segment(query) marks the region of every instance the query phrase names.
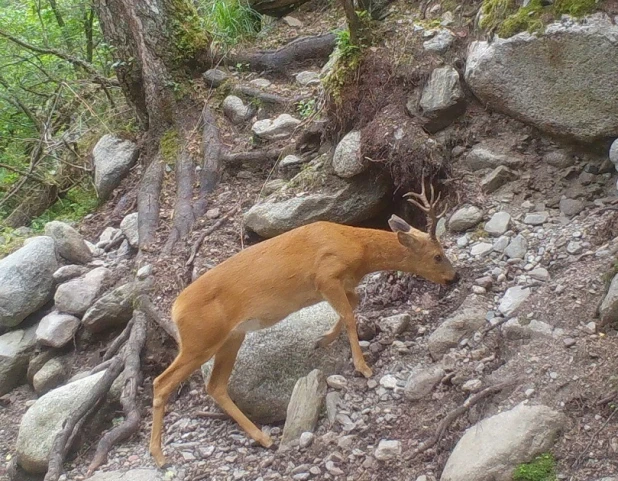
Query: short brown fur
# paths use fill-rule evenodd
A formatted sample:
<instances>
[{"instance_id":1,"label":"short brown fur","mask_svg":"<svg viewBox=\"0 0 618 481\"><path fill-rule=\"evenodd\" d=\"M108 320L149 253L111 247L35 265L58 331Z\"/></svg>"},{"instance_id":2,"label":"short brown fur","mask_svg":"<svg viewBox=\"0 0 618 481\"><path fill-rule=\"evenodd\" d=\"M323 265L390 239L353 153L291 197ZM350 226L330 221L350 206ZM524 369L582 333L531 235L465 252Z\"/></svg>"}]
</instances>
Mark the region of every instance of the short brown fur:
<instances>
[{"instance_id":1,"label":"short brown fur","mask_svg":"<svg viewBox=\"0 0 618 481\"><path fill-rule=\"evenodd\" d=\"M397 270L416 274L436 283L447 284L457 281L459 276L444 254L443 249L436 237L413 228L394 215L389 222L394 232L351 227L327 222L318 222L301 227L241 251L200 277L179 295L172 308L172 317L178 328L180 343L179 353L174 361L154 382L153 417L150 451L159 467L165 464L161 441L165 405L171 392L197 369L214 355L214 366L206 390L225 412L238 422L251 438L268 448L273 441L243 414L228 395L227 386L238 352L247 331L271 326L297 310L324 300L328 302L340 316L338 322L317 341L317 346L325 346L333 342L345 326L349 338L355 369L368 378L373 374L364 359L358 340L354 312L359 301L355 289L363 277L374 271Z\"/></svg>"}]
</instances>

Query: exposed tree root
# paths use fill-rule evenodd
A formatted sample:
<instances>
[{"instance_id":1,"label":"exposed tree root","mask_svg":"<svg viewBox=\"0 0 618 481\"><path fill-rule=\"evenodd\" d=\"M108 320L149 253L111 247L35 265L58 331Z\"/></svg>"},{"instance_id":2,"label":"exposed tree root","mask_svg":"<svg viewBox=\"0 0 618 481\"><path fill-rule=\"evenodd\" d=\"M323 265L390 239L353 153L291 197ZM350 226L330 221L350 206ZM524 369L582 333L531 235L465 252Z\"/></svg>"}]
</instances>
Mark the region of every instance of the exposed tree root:
<instances>
[{"instance_id":1,"label":"exposed tree root","mask_svg":"<svg viewBox=\"0 0 618 481\"><path fill-rule=\"evenodd\" d=\"M126 349L124 376L124 387L120 399L126 419L120 424L105 434L99 443L95 454L87 472L88 477L100 466L107 461L107 456L113 445L128 438L138 430L141 417L137 400L138 388L142 382L140 355L146 340L146 321L145 314L140 311L135 311L133 319L134 323L132 327Z\"/></svg>"},{"instance_id":2,"label":"exposed tree root","mask_svg":"<svg viewBox=\"0 0 618 481\"><path fill-rule=\"evenodd\" d=\"M231 92L236 95L242 95L259 100L265 103L286 106L292 103L302 100L305 97L302 97L291 99L275 94L264 92L258 89L252 87L240 85L237 85L233 87Z\"/></svg>"},{"instance_id":3,"label":"exposed tree root","mask_svg":"<svg viewBox=\"0 0 618 481\"><path fill-rule=\"evenodd\" d=\"M171 254L174 246L178 241L186 236L191 230L196 219L193 206L193 192L195 167L188 152L183 148L176 163L176 200L173 219L173 226L162 252L167 255Z\"/></svg>"},{"instance_id":4,"label":"exposed tree root","mask_svg":"<svg viewBox=\"0 0 618 481\"><path fill-rule=\"evenodd\" d=\"M203 131L202 135L203 155L203 159L202 168L200 174L200 185L199 198L194 207L196 218L201 217L205 212L207 207L206 196L214 191L220 180L222 167L221 162L221 142L218 128L216 124L216 119L209 107L205 105L202 112Z\"/></svg>"},{"instance_id":5,"label":"exposed tree root","mask_svg":"<svg viewBox=\"0 0 618 481\"><path fill-rule=\"evenodd\" d=\"M136 300L136 304L140 310L142 310L145 314L168 334L178 345L180 338L176 326L171 320L163 317L156 309L146 294L140 294Z\"/></svg>"},{"instance_id":6,"label":"exposed tree root","mask_svg":"<svg viewBox=\"0 0 618 481\"><path fill-rule=\"evenodd\" d=\"M244 162L263 162L277 160L283 153L285 149L281 148L275 148L277 149L262 150L237 153L226 153L222 155L223 162L229 164L238 164Z\"/></svg>"},{"instance_id":7,"label":"exposed tree root","mask_svg":"<svg viewBox=\"0 0 618 481\"><path fill-rule=\"evenodd\" d=\"M294 64L307 62L311 60L318 61L326 61L334 49L336 44L336 36L333 32L321 35L299 38L276 50L272 50L249 52L242 52L231 57L228 61L229 64L235 65L239 63L247 64L252 71L268 71L281 73L285 73Z\"/></svg>"},{"instance_id":8,"label":"exposed tree root","mask_svg":"<svg viewBox=\"0 0 618 481\"><path fill-rule=\"evenodd\" d=\"M309 0L252 0L250 3L251 7L256 11L261 14L279 18L284 16L293 11Z\"/></svg>"},{"instance_id":9,"label":"exposed tree root","mask_svg":"<svg viewBox=\"0 0 618 481\"><path fill-rule=\"evenodd\" d=\"M138 218L139 246L140 250L148 250L149 246L155 241L155 233L158 226L159 218L160 200L164 171L164 163L159 152L148 166L142 178L139 189L137 201L138 207Z\"/></svg>"},{"instance_id":10,"label":"exposed tree root","mask_svg":"<svg viewBox=\"0 0 618 481\"><path fill-rule=\"evenodd\" d=\"M63 463L71 447L71 441L79 430L89 413L93 411L105 396L111 387L116 378L120 375L124 367L124 363L122 357L116 356L111 363L101 378L89 394L86 400L68 417L63 426L61 431L55 437L50 453L48 468L44 481L57 481L62 473L62 469Z\"/></svg>"},{"instance_id":11,"label":"exposed tree root","mask_svg":"<svg viewBox=\"0 0 618 481\"><path fill-rule=\"evenodd\" d=\"M447 429L463 414L469 410L470 408L491 395L499 392L506 388L515 384L518 380L511 380L488 387L474 395L470 397L459 407L450 412L440 423L433 437L425 442L420 444L417 449L405 456L405 460L410 460L415 456L426 451L439 443Z\"/></svg>"}]
</instances>

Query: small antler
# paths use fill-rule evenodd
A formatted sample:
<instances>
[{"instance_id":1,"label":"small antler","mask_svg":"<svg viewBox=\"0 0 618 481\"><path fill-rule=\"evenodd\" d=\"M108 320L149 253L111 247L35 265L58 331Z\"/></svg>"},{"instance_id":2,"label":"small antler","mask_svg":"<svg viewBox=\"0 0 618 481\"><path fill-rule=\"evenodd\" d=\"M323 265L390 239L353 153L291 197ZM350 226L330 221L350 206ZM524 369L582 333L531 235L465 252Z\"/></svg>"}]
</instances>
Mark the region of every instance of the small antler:
<instances>
[{"instance_id":1,"label":"small antler","mask_svg":"<svg viewBox=\"0 0 618 481\"><path fill-rule=\"evenodd\" d=\"M422 211L426 213L427 217L428 232L434 240L436 237L436 230L438 221L446 212L448 206L445 207L440 214L436 215L436 208L441 198L441 194L440 192L436 198L433 184L430 183L430 199L427 199L425 185L425 179L423 178L421 183L422 188L420 193L408 192L402 197L412 197L407 199L411 203L419 207Z\"/></svg>"}]
</instances>

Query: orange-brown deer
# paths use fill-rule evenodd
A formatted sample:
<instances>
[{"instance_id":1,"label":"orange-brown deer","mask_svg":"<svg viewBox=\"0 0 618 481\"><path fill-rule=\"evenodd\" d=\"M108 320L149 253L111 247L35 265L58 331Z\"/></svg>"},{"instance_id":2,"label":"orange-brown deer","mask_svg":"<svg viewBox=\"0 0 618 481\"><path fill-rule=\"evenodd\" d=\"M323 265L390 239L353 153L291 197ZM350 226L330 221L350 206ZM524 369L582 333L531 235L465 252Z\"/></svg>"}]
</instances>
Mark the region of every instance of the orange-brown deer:
<instances>
[{"instance_id":1,"label":"orange-brown deer","mask_svg":"<svg viewBox=\"0 0 618 481\"><path fill-rule=\"evenodd\" d=\"M440 197L434 198L433 185L428 201L423 181L422 193L408 193L410 201L427 213L428 233L417 230L395 215L390 218L389 224L393 232L347 226L326 222L317 222L303 226L243 250L201 276L179 295L172 308L172 317L179 332L179 353L173 362L154 382L153 417L150 451L159 467L165 464L161 441L165 405L171 392L197 369L214 356L214 366L206 389L220 407L242 427L250 437L267 448L274 442L245 416L228 395L228 382L239 350L247 332L270 327L296 311L325 299L340 316L336 324L317 341L317 346L326 346L336 339L344 326L348 335L355 369L368 378L373 372L366 364L358 341L354 311L359 302L355 289L364 276L375 271L396 270L412 273L441 284L452 284L460 278L445 255L436 235L438 216L435 209Z\"/></svg>"}]
</instances>

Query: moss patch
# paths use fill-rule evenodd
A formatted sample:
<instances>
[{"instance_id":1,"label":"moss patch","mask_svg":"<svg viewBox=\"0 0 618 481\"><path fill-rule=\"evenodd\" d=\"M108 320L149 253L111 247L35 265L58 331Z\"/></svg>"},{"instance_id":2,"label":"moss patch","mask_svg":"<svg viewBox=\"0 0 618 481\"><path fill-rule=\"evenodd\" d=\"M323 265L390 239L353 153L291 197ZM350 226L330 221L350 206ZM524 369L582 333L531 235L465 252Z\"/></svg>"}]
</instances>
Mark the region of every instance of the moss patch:
<instances>
[{"instance_id":1,"label":"moss patch","mask_svg":"<svg viewBox=\"0 0 618 481\"><path fill-rule=\"evenodd\" d=\"M532 0L524 7L519 7L517 0L484 0L482 8L483 15L480 22L480 28L495 31L501 38L508 38L523 31L534 32L542 32L547 24L557 19L564 13L575 17L581 17L601 9L602 2L598 3L594 0L558 0L552 5L544 6L540 0Z\"/></svg>"},{"instance_id":2,"label":"moss patch","mask_svg":"<svg viewBox=\"0 0 618 481\"><path fill-rule=\"evenodd\" d=\"M172 18L173 36L173 44L177 53L177 61L182 64L192 60L198 52L202 52L208 48L211 40L209 35L206 30L202 28L201 21L196 9L191 1L183 0L172 0L169 7L171 11L170 18Z\"/></svg>"},{"instance_id":3,"label":"moss patch","mask_svg":"<svg viewBox=\"0 0 618 481\"><path fill-rule=\"evenodd\" d=\"M518 466L513 474L513 481L554 481L557 479L555 471L555 461L553 457L550 453L546 453L539 456L529 463L525 463Z\"/></svg>"},{"instance_id":4,"label":"moss patch","mask_svg":"<svg viewBox=\"0 0 618 481\"><path fill-rule=\"evenodd\" d=\"M176 130L170 128L161 138L159 144L159 149L162 156L165 162L169 164L175 164L178 154L180 146L178 134Z\"/></svg>"}]
</instances>

